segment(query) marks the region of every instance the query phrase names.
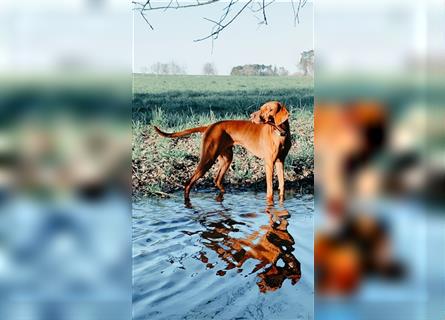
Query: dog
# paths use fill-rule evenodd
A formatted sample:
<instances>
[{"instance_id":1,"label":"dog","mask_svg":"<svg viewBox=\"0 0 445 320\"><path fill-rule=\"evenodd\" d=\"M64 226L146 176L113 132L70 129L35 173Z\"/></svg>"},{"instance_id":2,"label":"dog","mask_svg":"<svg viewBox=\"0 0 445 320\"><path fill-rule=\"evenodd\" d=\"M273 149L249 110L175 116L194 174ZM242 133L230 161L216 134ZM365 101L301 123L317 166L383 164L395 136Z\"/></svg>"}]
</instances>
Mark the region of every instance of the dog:
<instances>
[{"instance_id":1,"label":"dog","mask_svg":"<svg viewBox=\"0 0 445 320\"><path fill-rule=\"evenodd\" d=\"M190 191L193 186L212 166L218 160L219 166L214 180L217 188L224 194L225 190L222 184L223 179L233 159L233 145L240 145L259 158L264 159L267 189L266 195L268 203L273 203L273 182L274 164L277 172L279 187L279 195L280 201L284 201L284 162L291 146L291 140L289 120L289 113L284 104L277 101L270 101L261 106L259 110L251 114L250 120L229 120L217 122L211 125L198 127L174 133L165 133L155 126L155 130L159 135L169 138L176 138L185 136L195 133L203 133L200 162L190 179L185 183L184 198L186 204L190 204Z\"/></svg>"}]
</instances>

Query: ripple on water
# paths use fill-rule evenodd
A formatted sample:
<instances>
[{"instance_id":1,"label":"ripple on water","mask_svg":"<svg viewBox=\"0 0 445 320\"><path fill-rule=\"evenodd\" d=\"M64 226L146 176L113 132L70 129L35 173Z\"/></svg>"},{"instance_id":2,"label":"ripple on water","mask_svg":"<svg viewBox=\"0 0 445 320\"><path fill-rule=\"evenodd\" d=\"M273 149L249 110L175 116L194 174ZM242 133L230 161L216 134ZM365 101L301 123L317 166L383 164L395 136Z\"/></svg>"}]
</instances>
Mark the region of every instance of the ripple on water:
<instances>
[{"instance_id":1,"label":"ripple on water","mask_svg":"<svg viewBox=\"0 0 445 320\"><path fill-rule=\"evenodd\" d=\"M192 209L184 208L181 197L165 200L144 199L134 204L133 215L133 311L135 319L233 319L237 318L252 319L311 319L313 306L313 200L310 196L296 197L286 200L284 207L272 207L266 210L264 203L264 194L244 193L226 195L223 204L215 202L211 193L194 193Z\"/></svg>"}]
</instances>

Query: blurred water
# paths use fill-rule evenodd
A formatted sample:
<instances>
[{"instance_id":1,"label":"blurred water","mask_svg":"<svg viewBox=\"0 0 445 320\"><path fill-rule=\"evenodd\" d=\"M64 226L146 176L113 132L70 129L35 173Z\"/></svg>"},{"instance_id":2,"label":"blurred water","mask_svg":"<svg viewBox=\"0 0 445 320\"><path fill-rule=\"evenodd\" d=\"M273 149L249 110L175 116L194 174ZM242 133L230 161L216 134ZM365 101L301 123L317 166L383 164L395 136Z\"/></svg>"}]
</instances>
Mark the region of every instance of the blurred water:
<instances>
[{"instance_id":1,"label":"blurred water","mask_svg":"<svg viewBox=\"0 0 445 320\"><path fill-rule=\"evenodd\" d=\"M354 295L333 297L317 295L315 299L316 319L401 319L405 320L412 319L441 319L445 313L445 278L443 274L445 263L445 217L441 208L428 206L419 201L403 199L388 199L367 203L361 203L361 208L367 208L366 213L384 223L391 241L392 250L394 258L402 264L404 271L402 277L393 279L379 275L375 275L364 278ZM315 225L321 225L326 216L319 207L319 203L315 202L316 212Z\"/></svg>"},{"instance_id":2,"label":"blurred water","mask_svg":"<svg viewBox=\"0 0 445 320\"><path fill-rule=\"evenodd\" d=\"M223 203L216 202L212 193L195 193L192 198L194 208L190 209L184 208L181 195L173 199L164 200L142 199L133 204L133 319L313 319L313 196L288 197L283 207L278 206L266 208L264 193L243 192L227 195Z\"/></svg>"},{"instance_id":3,"label":"blurred water","mask_svg":"<svg viewBox=\"0 0 445 320\"><path fill-rule=\"evenodd\" d=\"M99 199L91 200L77 198L52 201L22 196L4 198L0 203L0 319L40 320L99 319L128 319L131 309L130 219L127 199L117 194L108 194Z\"/></svg>"}]
</instances>

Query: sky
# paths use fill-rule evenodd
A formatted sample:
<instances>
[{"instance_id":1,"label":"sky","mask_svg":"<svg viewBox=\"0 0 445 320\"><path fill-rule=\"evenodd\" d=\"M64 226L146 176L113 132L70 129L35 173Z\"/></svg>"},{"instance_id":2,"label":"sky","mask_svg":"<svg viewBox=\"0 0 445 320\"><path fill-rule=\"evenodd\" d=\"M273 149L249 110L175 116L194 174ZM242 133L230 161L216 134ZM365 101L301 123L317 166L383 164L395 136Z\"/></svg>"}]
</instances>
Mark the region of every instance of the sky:
<instances>
[{"instance_id":1,"label":"sky","mask_svg":"<svg viewBox=\"0 0 445 320\"><path fill-rule=\"evenodd\" d=\"M434 31L426 20L426 5L421 5L426 1L410 0L379 0L359 2L350 2L346 0L335 1L329 0L318 0L315 17L316 27L315 58L317 62L317 71L319 75L321 70L335 72L369 72L376 73L399 72L409 69L414 60L421 59L427 54L427 37L437 37L440 33ZM438 43L438 40L430 43Z\"/></svg>"},{"instance_id":2,"label":"sky","mask_svg":"<svg viewBox=\"0 0 445 320\"><path fill-rule=\"evenodd\" d=\"M214 62L220 74L228 74L233 66L254 63L283 66L292 72L296 72L300 53L313 47L313 37L315 42L317 69L348 70L383 71L403 69L416 57L443 57L445 50L443 38L444 23L442 15L442 1L430 9L425 6L424 1L414 0L369 0L364 2L351 0L318 0L314 16L311 2L300 13L300 24L294 26L291 2L277 1L268 7L269 25L258 25L258 21L249 10L245 12L221 34L212 51L212 40L196 42L192 40L209 34L212 26L204 17L216 19L221 13L221 4L191 9L150 12L148 18L156 30L151 30L130 2L119 0L38 0L3 0L0 5L0 71L25 72L84 68L88 70L119 70L139 72L157 62L167 63L173 61L186 66L189 74L200 74L205 62ZM91 2L102 2L101 8L92 7ZM315 38L313 35L313 20L315 20Z\"/></svg>"},{"instance_id":3,"label":"sky","mask_svg":"<svg viewBox=\"0 0 445 320\"><path fill-rule=\"evenodd\" d=\"M61 71L81 68L91 72L101 70L130 72L132 64L132 11L130 6L118 0L106 0L103 6L99 8L92 8L89 0L69 0L65 1L51 0L36 1L32 0L15 1L11 0L4 0L0 5L0 72L44 72Z\"/></svg>"},{"instance_id":4,"label":"sky","mask_svg":"<svg viewBox=\"0 0 445 320\"><path fill-rule=\"evenodd\" d=\"M197 42L193 41L209 34L213 24L203 18L215 19L220 17L224 3L188 9L147 12L147 18L154 28L152 31L138 12L134 16L134 72L140 72L157 62L166 63L173 61L185 67L188 74L202 74L203 65L208 61L215 64L218 74L223 75L229 74L233 66L248 64L260 64L282 66L292 73L298 71L298 62L302 51L313 49L313 8L312 3L308 3L300 12L300 23L294 24L293 13L291 3L276 2L269 6L267 11L268 25L258 25L259 21L250 10L246 10L228 27L221 33L218 39L214 41L212 51L212 40Z\"/></svg>"}]
</instances>

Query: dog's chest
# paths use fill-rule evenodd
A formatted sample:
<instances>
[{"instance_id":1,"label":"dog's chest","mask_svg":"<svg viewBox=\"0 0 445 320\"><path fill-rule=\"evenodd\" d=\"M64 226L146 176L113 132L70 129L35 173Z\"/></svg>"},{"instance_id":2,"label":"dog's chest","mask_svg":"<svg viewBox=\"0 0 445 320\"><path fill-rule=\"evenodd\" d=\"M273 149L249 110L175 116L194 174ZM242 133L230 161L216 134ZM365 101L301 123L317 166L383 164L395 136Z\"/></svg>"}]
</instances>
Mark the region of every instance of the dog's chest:
<instances>
[{"instance_id":1,"label":"dog's chest","mask_svg":"<svg viewBox=\"0 0 445 320\"><path fill-rule=\"evenodd\" d=\"M274 142L275 148L280 151L284 149L285 147L286 137L279 134L277 135L275 135L273 140Z\"/></svg>"}]
</instances>

